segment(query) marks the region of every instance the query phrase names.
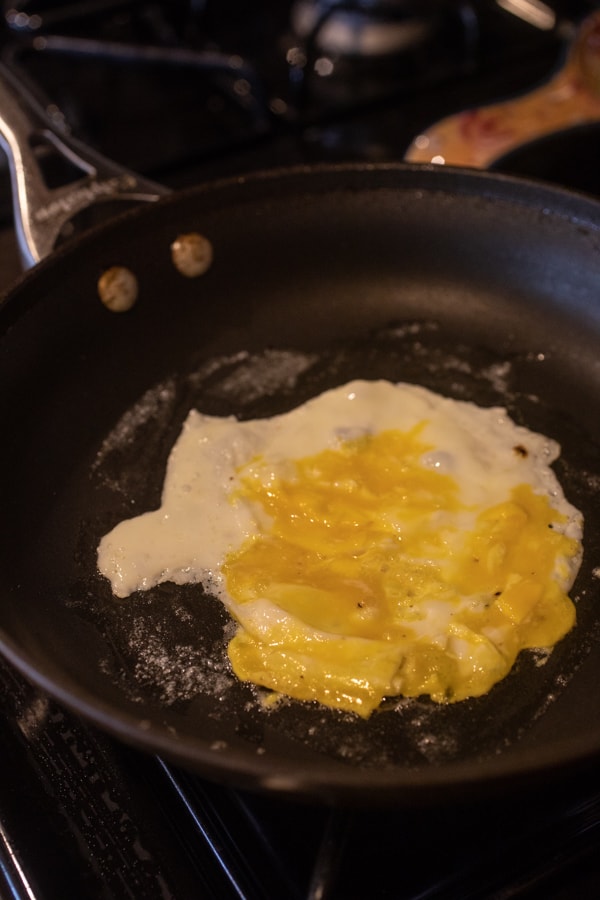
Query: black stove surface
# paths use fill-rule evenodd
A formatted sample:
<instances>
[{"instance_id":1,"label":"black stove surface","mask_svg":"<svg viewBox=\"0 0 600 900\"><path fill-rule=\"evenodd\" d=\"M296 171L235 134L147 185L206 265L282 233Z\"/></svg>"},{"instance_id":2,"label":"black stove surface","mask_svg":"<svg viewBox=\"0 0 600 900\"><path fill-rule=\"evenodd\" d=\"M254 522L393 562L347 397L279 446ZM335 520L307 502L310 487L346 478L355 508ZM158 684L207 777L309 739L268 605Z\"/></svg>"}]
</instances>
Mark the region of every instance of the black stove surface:
<instances>
[{"instance_id":1,"label":"black stove surface","mask_svg":"<svg viewBox=\"0 0 600 900\"><path fill-rule=\"evenodd\" d=\"M445 114L532 88L557 66L574 23L596 5L591 3L465 2L458 0L356 0L352 3L212 0L86 0L78 2L4 2L0 44L4 58L40 96L54 118L108 156L173 188L256 169L289 164L347 160L371 162L398 160L418 131ZM2 663L0 667L0 744L5 774L0 780L0 897L18 900L62 900L66 898L304 898L308 900L517 898L562 900L600 896L600 783L575 777L557 789L461 807L372 811L331 810L213 785L162 760L128 748L75 718ZM0 285L6 286L19 272L6 170L0 168ZM531 174L597 193L595 158L588 141L589 169L530 161ZM549 12L541 26L530 21L535 9Z\"/></svg>"},{"instance_id":2,"label":"black stove surface","mask_svg":"<svg viewBox=\"0 0 600 900\"><path fill-rule=\"evenodd\" d=\"M553 10L553 27L537 27L503 8L536 6L533 0L474 0L352 0L292 0L258 3L241 0L158 2L110 0L69 3L24 1L4 4L6 25L0 33L4 59L42 96L54 117L109 157L173 187L259 167L351 159L372 162L401 159L410 141L427 125L448 113L528 90L546 77L560 59L574 23L595 7L592 2L540 4ZM371 34L365 51L358 39L343 38L347 31ZM400 29L396 42L380 45L382 27L384 34ZM301 13L307 7L316 9L308 23Z\"/></svg>"}]
</instances>

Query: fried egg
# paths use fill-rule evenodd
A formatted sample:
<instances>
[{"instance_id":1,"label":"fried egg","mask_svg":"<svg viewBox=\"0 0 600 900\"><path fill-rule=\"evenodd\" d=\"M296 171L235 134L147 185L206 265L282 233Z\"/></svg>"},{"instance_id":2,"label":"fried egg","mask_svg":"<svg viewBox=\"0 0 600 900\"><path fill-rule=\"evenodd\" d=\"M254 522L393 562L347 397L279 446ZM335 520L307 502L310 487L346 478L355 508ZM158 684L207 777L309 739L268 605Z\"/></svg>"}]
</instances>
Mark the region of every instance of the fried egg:
<instances>
[{"instance_id":1,"label":"fried egg","mask_svg":"<svg viewBox=\"0 0 600 900\"><path fill-rule=\"evenodd\" d=\"M279 416L245 421L190 412L169 457L160 508L120 523L99 542L98 567L121 599L164 582L197 583L222 600L238 627L227 649L234 673L243 680L293 698L368 716L388 697L429 696L434 702L449 703L484 694L510 671L520 651L527 648L551 649L575 624L575 607L568 595L581 562L583 518L565 497L551 465L561 452L558 443L514 423L503 408L486 408L444 397L417 385L379 381L355 381L326 392Z\"/></svg>"}]
</instances>

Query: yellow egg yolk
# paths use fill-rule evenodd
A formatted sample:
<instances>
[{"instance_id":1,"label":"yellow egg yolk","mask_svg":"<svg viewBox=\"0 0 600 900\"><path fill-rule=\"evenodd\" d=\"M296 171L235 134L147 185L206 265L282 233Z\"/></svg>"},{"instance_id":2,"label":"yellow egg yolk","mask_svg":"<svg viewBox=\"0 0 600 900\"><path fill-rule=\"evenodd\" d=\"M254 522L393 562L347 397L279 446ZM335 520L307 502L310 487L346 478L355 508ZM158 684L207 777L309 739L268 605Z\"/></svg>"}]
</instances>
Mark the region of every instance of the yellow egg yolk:
<instances>
[{"instance_id":1,"label":"yellow egg yolk","mask_svg":"<svg viewBox=\"0 0 600 900\"><path fill-rule=\"evenodd\" d=\"M476 509L461 502L459 482L422 462L428 448L422 439L423 423L409 431L391 430L340 443L338 447L290 463L284 477L272 471L261 456L240 469L240 485L231 499L256 506L264 528L226 558L223 571L232 611L241 625L229 646L229 658L238 677L300 700L312 700L368 717L386 696L429 696L436 702L449 702L483 694L508 673L522 648L551 647L574 625L574 606L560 586L568 559L577 554L580 545L560 532L561 515L526 484L516 487L504 501L490 508Z\"/></svg>"}]
</instances>

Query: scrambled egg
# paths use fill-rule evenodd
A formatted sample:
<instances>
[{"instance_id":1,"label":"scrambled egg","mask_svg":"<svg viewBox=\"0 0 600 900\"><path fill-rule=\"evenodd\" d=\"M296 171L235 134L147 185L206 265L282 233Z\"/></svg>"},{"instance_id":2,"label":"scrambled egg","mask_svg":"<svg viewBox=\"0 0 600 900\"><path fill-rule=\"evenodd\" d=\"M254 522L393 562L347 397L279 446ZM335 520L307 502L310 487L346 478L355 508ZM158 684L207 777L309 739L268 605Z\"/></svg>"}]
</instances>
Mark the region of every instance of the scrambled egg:
<instances>
[{"instance_id":1,"label":"scrambled egg","mask_svg":"<svg viewBox=\"0 0 600 900\"><path fill-rule=\"evenodd\" d=\"M200 581L223 600L239 627L228 648L235 675L281 694L368 716L389 696L428 696L441 704L483 694L507 674L522 648L551 648L575 623L575 609L568 595L581 560L582 517L566 500L550 466L560 450L555 442L514 424L503 411L447 399L418 386L381 382L354 382L324 394L281 416L247 422L191 414L169 460L161 509L119 524L99 545L99 567L120 597L169 579L178 583Z\"/></svg>"}]
</instances>

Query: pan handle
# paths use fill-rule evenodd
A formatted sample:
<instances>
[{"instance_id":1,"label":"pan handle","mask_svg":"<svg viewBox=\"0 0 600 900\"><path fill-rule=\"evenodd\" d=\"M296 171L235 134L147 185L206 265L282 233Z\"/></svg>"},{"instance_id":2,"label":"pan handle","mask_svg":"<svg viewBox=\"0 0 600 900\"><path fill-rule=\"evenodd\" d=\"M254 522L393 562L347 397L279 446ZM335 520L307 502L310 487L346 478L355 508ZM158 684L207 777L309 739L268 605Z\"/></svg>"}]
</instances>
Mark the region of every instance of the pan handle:
<instances>
[{"instance_id":1,"label":"pan handle","mask_svg":"<svg viewBox=\"0 0 600 900\"><path fill-rule=\"evenodd\" d=\"M68 225L76 214L106 200L155 201L169 190L145 179L106 158L73 137L52 121L38 101L28 92L10 69L0 63L0 143L8 157L12 187L16 234L23 265L29 268L51 253L60 237L68 233ZM75 177L66 183L50 187L44 173L43 160L51 154L60 158L76 171Z\"/></svg>"}]
</instances>

